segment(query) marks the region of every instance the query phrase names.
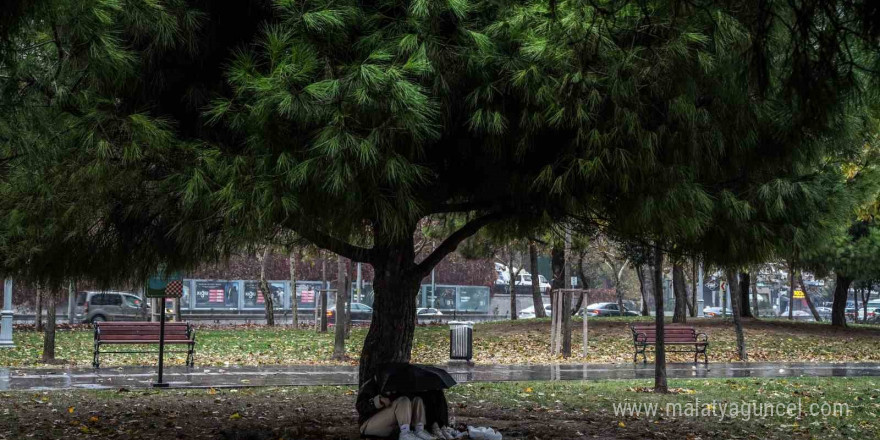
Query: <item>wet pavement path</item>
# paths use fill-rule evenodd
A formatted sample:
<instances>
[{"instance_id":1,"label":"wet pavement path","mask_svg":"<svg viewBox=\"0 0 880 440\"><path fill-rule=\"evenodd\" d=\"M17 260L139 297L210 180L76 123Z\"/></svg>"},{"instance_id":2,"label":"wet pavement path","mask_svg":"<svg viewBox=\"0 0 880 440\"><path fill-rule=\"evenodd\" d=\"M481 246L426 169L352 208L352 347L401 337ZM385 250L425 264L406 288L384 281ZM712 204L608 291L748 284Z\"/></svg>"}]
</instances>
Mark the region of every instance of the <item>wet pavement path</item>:
<instances>
[{"instance_id":1,"label":"wet pavement path","mask_svg":"<svg viewBox=\"0 0 880 440\"><path fill-rule=\"evenodd\" d=\"M170 367L165 370L165 379L174 388L237 388L259 386L341 385L355 385L357 381L357 367L337 366L295 366L279 367L268 366L264 367ZM82 368L50 369L0 368L0 390L100 389L147 388L156 380L156 367ZM442 365L460 382L470 382L580 380L604 380L653 378L654 364L633 364L508 365L482 365L470 366L463 364ZM682 363L667 365L667 376L672 379L753 377L758 378L791 377L839 377L880 376L880 363L713 363L709 365Z\"/></svg>"}]
</instances>

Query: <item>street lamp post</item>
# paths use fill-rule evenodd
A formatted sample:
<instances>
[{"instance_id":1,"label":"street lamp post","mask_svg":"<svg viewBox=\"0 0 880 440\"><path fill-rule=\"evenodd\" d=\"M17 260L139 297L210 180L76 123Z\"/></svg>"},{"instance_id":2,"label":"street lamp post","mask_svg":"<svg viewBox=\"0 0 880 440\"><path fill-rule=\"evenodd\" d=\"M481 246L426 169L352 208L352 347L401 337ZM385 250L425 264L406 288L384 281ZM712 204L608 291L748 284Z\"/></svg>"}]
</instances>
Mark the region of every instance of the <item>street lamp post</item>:
<instances>
[{"instance_id":1,"label":"street lamp post","mask_svg":"<svg viewBox=\"0 0 880 440\"><path fill-rule=\"evenodd\" d=\"M12 309L12 295L13 283L11 278L6 278L4 282L3 297L3 307L1 312L0 310L0 348L14 348L15 346L12 336L12 325L14 313Z\"/></svg>"}]
</instances>

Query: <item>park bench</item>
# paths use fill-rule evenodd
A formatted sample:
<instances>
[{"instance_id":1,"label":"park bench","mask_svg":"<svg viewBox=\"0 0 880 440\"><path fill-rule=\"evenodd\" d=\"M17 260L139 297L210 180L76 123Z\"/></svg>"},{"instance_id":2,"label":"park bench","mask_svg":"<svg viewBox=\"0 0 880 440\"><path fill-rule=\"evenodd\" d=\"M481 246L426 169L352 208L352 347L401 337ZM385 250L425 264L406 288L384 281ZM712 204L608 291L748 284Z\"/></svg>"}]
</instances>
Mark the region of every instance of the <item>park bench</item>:
<instances>
[{"instance_id":1,"label":"park bench","mask_svg":"<svg viewBox=\"0 0 880 440\"><path fill-rule=\"evenodd\" d=\"M117 346L122 345L158 345L160 341L160 322L123 322L94 322L94 343L93 366L98 369L100 365L99 356L103 345ZM164 338L166 345L186 345L188 349L170 351L165 348L165 353L187 353L186 366L193 366L193 362L195 342L195 329L188 323L170 323L166 322ZM158 353L158 351L105 351L103 353Z\"/></svg>"},{"instance_id":2,"label":"park bench","mask_svg":"<svg viewBox=\"0 0 880 440\"><path fill-rule=\"evenodd\" d=\"M677 324L665 324L664 329L664 344L667 352L694 352L694 363L698 362L698 357L701 353L704 358L704 363L707 364L708 335L697 332L693 327ZM637 355L642 354L644 363L646 361L646 350L650 347L656 348L657 331L655 323L635 323L630 326L633 335L634 351L634 362L637 362Z\"/></svg>"}]
</instances>

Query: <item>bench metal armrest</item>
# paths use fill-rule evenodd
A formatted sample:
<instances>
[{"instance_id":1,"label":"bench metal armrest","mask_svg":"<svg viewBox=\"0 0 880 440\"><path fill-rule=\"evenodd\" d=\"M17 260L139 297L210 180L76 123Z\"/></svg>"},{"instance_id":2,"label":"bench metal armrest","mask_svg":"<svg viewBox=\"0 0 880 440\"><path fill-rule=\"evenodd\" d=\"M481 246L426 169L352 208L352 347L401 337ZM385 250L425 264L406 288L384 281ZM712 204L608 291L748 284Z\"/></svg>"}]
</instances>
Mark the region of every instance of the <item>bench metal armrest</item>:
<instances>
[{"instance_id":1,"label":"bench metal armrest","mask_svg":"<svg viewBox=\"0 0 880 440\"><path fill-rule=\"evenodd\" d=\"M704 333L696 333L695 335L695 339L699 342L706 343L708 343L708 335Z\"/></svg>"},{"instance_id":2,"label":"bench metal armrest","mask_svg":"<svg viewBox=\"0 0 880 440\"><path fill-rule=\"evenodd\" d=\"M647 344L647 334L643 332L634 333L634 341L637 343L643 344Z\"/></svg>"},{"instance_id":3,"label":"bench metal armrest","mask_svg":"<svg viewBox=\"0 0 880 440\"><path fill-rule=\"evenodd\" d=\"M195 335L196 331L195 327L191 324L187 324L188 328L188 338L195 343Z\"/></svg>"}]
</instances>

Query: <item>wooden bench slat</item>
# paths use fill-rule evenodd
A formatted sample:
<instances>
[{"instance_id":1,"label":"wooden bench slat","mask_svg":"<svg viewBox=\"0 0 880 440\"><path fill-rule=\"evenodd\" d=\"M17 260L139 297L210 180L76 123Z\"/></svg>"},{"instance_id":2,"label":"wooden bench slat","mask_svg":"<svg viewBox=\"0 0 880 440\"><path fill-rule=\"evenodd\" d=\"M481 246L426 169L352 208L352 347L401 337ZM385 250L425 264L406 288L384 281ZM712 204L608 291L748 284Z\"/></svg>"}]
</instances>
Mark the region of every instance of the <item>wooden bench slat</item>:
<instances>
[{"instance_id":1,"label":"wooden bench slat","mask_svg":"<svg viewBox=\"0 0 880 440\"><path fill-rule=\"evenodd\" d=\"M193 366L193 359L195 340L193 327L188 323L164 323L164 335L162 335L161 323L151 322L138 322L116 321L114 322L95 322L95 343L93 365L97 369L99 365L100 346L105 345L157 345L163 342L169 345L188 345L186 366ZM153 353L151 352L125 351L111 351L111 353Z\"/></svg>"},{"instance_id":2,"label":"wooden bench slat","mask_svg":"<svg viewBox=\"0 0 880 440\"><path fill-rule=\"evenodd\" d=\"M147 344L152 345L159 344L159 340L110 340L108 341L101 341L101 344L114 345L132 345ZM189 344L195 341L189 340L166 340L164 344Z\"/></svg>"},{"instance_id":3,"label":"wooden bench slat","mask_svg":"<svg viewBox=\"0 0 880 440\"><path fill-rule=\"evenodd\" d=\"M683 324L664 324L663 333L664 345L683 347L672 351L677 352L684 352L684 347L689 347L692 349L686 351L694 353L694 361L697 362L699 354L703 354L705 363L708 363L707 354L708 342L706 336L696 331L694 327ZM634 362L637 361L638 354L641 353L646 363L646 351L648 347L657 345L657 324L634 323L630 325L632 331L634 346Z\"/></svg>"},{"instance_id":4,"label":"wooden bench slat","mask_svg":"<svg viewBox=\"0 0 880 440\"><path fill-rule=\"evenodd\" d=\"M128 341L151 340L160 340L159 335L115 335L108 337L102 337L99 341ZM165 335L164 340L186 340L191 339L186 335Z\"/></svg>"}]
</instances>

